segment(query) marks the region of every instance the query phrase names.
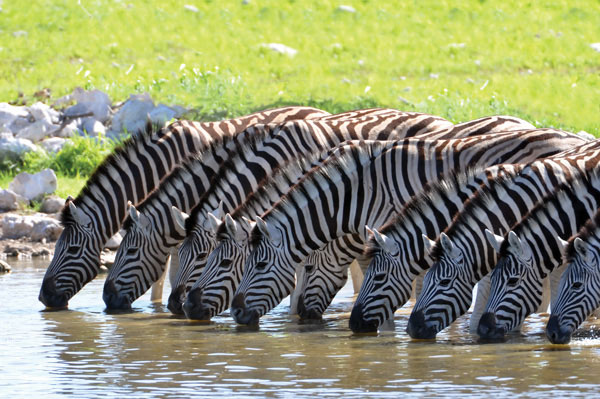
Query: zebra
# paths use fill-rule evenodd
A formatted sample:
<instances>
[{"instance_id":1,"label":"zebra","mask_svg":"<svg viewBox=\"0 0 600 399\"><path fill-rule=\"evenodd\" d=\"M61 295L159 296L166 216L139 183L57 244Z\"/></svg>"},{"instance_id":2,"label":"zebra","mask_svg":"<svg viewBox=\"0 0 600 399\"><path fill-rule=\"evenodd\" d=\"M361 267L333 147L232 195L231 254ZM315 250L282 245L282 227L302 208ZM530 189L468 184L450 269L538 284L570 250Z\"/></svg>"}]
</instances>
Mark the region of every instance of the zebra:
<instances>
[{"instance_id":1,"label":"zebra","mask_svg":"<svg viewBox=\"0 0 600 399\"><path fill-rule=\"evenodd\" d=\"M477 332L482 338L493 339L503 338L506 333L519 327L525 318L540 306L542 298L543 281L562 264L562 240L575 234L594 214L600 206L600 177L595 169L590 173L582 173L573 177L564 185L559 186L555 191L544 198L518 223L511 228L504 236L498 236L487 230L486 235L488 240L500 257L491 274L490 295L484 312L480 320Z\"/></svg>"},{"instance_id":2,"label":"zebra","mask_svg":"<svg viewBox=\"0 0 600 399\"><path fill-rule=\"evenodd\" d=\"M361 289L352 310L349 324L352 332L375 332L386 320L390 320L397 308L405 304L410 298L412 281L431 266L432 260L427 255L421 235L436 236L451 223L453 216L460 211L467 200L482 187L491 185L497 181L511 178L522 168L521 164L503 164L484 168L475 168L450 174L425 186L421 192L410 199L397 215L378 229L369 228L369 238L365 246L365 257L369 263Z\"/></svg>"},{"instance_id":3,"label":"zebra","mask_svg":"<svg viewBox=\"0 0 600 399\"><path fill-rule=\"evenodd\" d=\"M389 317L408 300L410 293L409 287L413 279L428 269L433 262L422 243L421 234L431 237L436 237L449 225L454 214L463 207L468 195L471 179L479 183L482 177L461 173L434 183L407 204L395 219L390 221L378 231L374 228L366 247L366 252L371 261L350 318L350 328L356 332L375 331L385 319ZM563 152L560 156L593 150L599 144L591 143L574 151ZM502 179L506 179L515 174L520 168L513 169L510 175L506 174ZM485 179L486 186L494 180ZM493 172L493 166L488 172ZM478 297L477 304L481 301Z\"/></svg>"},{"instance_id":4,"label":"zebra","mask_svg":"<svg viewBox=\"0 0 600 399\"><path fill-rule=\"evenodd\" d=\"M139 212L134 208L129 208L132 222L127 224L127 233L117 252L116 261L105 282L103 298L109 308L130 308L132 302L144 293L163 272L171 250L184 239L186 215L171 208L175 206L189 211L205 198L218 187L222 188L216 195L222 195L227 208L245 198L244 191L256 186L274 167L301 152L326 147L348 138L361 137L374 137L385 138L419 133L428 129L443 129L450 123L444 119L430 115L412 112L408 113L390 109L371 109L326 116L320 119L290 121L284 124L254 125L246 130L244 134L259 139L240 141L230 153L229 159L220 166L214 162L207 166L207 161L191 160L196 165L180 169L183 174L176 173L165 186L143 203ZM244 185L219 184L231 168L237 168L235 175ZM196 187L191 186L187 181L195 181ZM206 176L207 171L211 173L211 179Z\"/></svg>"},{"instance_id":5,"label":"zebra","mask_svg":"<svg viewBox=\"0 0 600 399\"><path fill-rule=\"evenodd\" d=\"M308 118L329 115L325 112L311 107L286 107L264 111L226 121L204 123L189 121L178 121L160 129L148 125L145 131L133 135L100 164L76 198L69 197L61 213L61 223L65 227L56 244L54 256L45 274L38 299L49 308L65 308L70 298L97 275L100 264L100 251L109 238L117 232L127 212L126 205L128 200L137 203L144 199L174 167L189 155L196 153L215 140L233 135L254 123L280 122L296 118Z\"/></svg>"},{"instance_id":6,"label":"zebra","mask_svg":"<svg viewBox=\"0 0 600 399\"><path fill-rule=\"evenodd\" d=\"M183 285L176 286L169 300L169 306L172 311L180 308L183 299L191 284L198 280L198 276L205 273L204 268L206 261L204 256L198 256L199 253L208 253L207 248L215 248L215 243L210 241L216 236L215 232L206 231L207 218L215 219L210 216L210 210L215 207L221 195L208 201L203 205L199 205L200 213L197 208L189 220L194 220L195 226L189 231L188 236L180 248L181 268L184 273L179 274L188 282L186 289ZM520 119L502 116L480 118L480 119L456 125L450 129L436 129L432 132L419 134L418 138L443 138L479 135L485 132L502 131L522 129L532 125ZM191 318L204 318L207 314L211 317L222 311L225 304L229 304L229 301L221 301L222 294L200 296L197 291L192 300L187 301L186 315ZM202 278L202 288L195 284L196 289L206 292L211 278ZM236 256L232 254L233 248L241 248L238 243L227 251L229 258L234 257L241 262L242 256ZM233 177L229 179L232 186L236 186L238 178L233 173ZM241 270L241 263L230 268L231 272ZM258 214L244 215L251 219ZM240 281L234 277L227 277L232 281ZM227 297L231 296L233 292L228 292ZM288 181L292 181L288 173ZM211 309L208 314L206 309ZM267 210L262 209L260 213Z\"/></svg>"},{"instance_id":7,"label":"zebra","mask_svg":"<svg viewBox=\"0 0 600 399\"><path fill-rule=\"evenodd\" d=\"M363 271L369 263L363 256L364 244L359 234L354 234L334 240L322 249L312 252L305 260L303 277L296 289L299 293L297 304L298 314L302 320L320 320L323 313L335 295L344 285L347 279L348 268L355 259ZM529 123L501 116L495 117L486 117L456 125L452 130L452 134L459 138L467 135L486 134L502 131L520 130L530 127ZM353 282L357 293L361 283L353 278Z\"/></svg>"},{"instance_id":8,"label":"zebra","mask_svg":"<svg viewBox=\"0 0 600 399\"><path fill-rule=\"evenodd\" d=\"M425 276L423 288L413 308L406 330L412 338L433 339L437 333L467 311L472 299L472 289L479 280L478 299L485 301L489 292L489 273L497 259L497 255L486 238L485 229L498 233L504 233L527 213L541 199L575 174L595 167L598 162L598 143L592 142L579 148L579 154L568 157L557 156L553 159L535 162L527 166L513 179L505 184L492 185L477 192L465 205L463 209L454 219L452 223L439 237L435 242L425 237L423 242L430 250L430 256L434 259L434 263ZM476 303L475 310L471 316L471 331L475 332L480 317L481 305Z\"/></svg>"},{"instance_id":9,"label":"zebra","mask_svg":"<svg viewBox=\"0 0 600 399\"><path fill-rule=\"evenodd\" d=\"M572 335L585 319L600 307L600 211L597 211L585 224L576 235L570 238L566 244L565 253L565 269L560 280L559 289L551 310L551 314L546 327L546 336L553 344L569 344Z\"/></svg>"},{"instance_id":10,"label":"zebra","mask_svg":"<svg viewBox=\"0 0 600 399\"><path fill-rule=\"evenodd\" d=\"M244 275L233 299L231 311L234 318L239 324L253 324L291 292L294 282L294 272L308 254L344 234L365 234L364 226L382 224L428 181L452 170L470 165L487 165L510 162L515 159L525 160L522 154L529 154L530 160L549 155L582 143L583 140L569 133L549 129L498 133L461 139L433 140L407 139L385 145L375 143L352 146L325 161L322 167L307 175L264 215L256 218L256 225L252 231L250 242L253 249L246 262Z\"/></svg>"}]
</instances>

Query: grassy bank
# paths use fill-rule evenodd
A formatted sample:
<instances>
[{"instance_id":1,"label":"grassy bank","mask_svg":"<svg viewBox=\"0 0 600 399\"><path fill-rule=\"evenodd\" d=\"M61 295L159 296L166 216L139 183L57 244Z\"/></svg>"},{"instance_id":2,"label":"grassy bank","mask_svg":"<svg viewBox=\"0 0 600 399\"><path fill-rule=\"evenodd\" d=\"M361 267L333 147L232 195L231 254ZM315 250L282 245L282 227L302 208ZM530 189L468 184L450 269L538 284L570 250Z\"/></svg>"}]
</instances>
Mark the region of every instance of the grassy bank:
<instances>
[{"instance_id":1,"label":"grassy bank","mask_svg":"<svg viewBox=\"0 0 600 399\"><path fill-rule=\"evenodd\" d=\"M313 105L333 112L371 106L384 106L433 113L457 122L492 114L510 114L525 118L535 124L600 134L600 54L589 45L600 40L600 2L578 0L558 0L541 2L466 0L462 2L426 1L275 1L249 0L248 4L237 1L115 1L33 0L29 2L3 2L0 19L0 101L31 102L35 92L49 87L53 99L70 92L76 86L105 90L114 101L124 101L130 93L149 92L154 100L196 108L199 120L237 116L259 109L285 104ZM299 51L293 58L267 49L262 43L282 43ZM339 11L339 4L351 5L357 12Z\"/></svg>"}]
</instances>

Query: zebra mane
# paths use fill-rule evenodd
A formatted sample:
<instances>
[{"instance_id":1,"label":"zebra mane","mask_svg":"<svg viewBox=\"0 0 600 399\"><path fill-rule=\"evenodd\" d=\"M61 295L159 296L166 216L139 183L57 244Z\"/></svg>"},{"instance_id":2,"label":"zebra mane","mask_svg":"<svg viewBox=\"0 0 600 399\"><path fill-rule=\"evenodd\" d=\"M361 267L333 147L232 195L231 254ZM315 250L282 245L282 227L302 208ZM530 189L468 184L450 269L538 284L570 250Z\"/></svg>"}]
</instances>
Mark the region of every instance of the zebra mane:
<instances>
[{"instance_id":1,"label":"zebra mane","mask_svg":"<svg viewBox=\"0 0 600 399\"><path fill-rule=\"evenodd\" d=\"M470 197L465 203L463 208L453 219L450 225L443 231L451 237L454 233L462 231L469 226L473 226L476 221L480 219L484 210L496 204L496 200L495 195L498 194L498 190L506 184L510 184L515 176L507 176L494 179L489 186L485 186L481 188ZM430 257L435 260L440 259L444 252L438 236L435 244L431 250Z\"/></svg>"},{"instance_id":2,"label":"zebra mane","mask_svg":"<svg viewBox=\"0 0 600 399\"><path fill-rule=\"evenodd\" d=\"M286 224L287 220L286 214L296 208L303 207L307 197L314 197L313 186L320 186L319 181L324 180L334 183L338 181L348 174L349 171L355 170L368 163L374 158L380 155L385 149L391 147L399 141L350 140L342 143L333 150L332 154L323 161L320 166L315 168L304 176L294 185L290 187L289 191L276 202L270 210L264 213L263 218L272 218Z\"/></svg>"},{"instance_id":3,"label":"zebra mane","mask_svg":"<svg viewBox=\"0 0 600 399\"><path fill-rule=\"evenodd\" d=\"M570 202L569 197L576 194L578 190L584 189L594 179L598 179L598 174L595 170L589 173L578 173L574 175L572 179L567 182L563 183L558 186L551 192L546 195L530 210L525 214L523 218L510 228L519 236L531 232L535 227L531 223L542 223L539 219L540 215L553 203L559 206L564 202ZM507 238L508 232L504 235L505 239L501 245L499 255L505 257L508 253L509 244Z\"/></svg>"},{"instance_id":4,"label":"zebra mane","mask_svg":"<svg viewBox=\"0 0 600 399\"><path fill-rule=\"evenodd\" d=\"M391 235L397 234L404 229L408 220L412 223L417 223L427 217L423 214L427 209L438 208L438 204L447 196L458 191L467 184L475 177L485 172L488 167L480 166L469 167L465 170L458 170L452 171L442 176L437 180L428 183L404 205L401 211L378 229L382 234ZM364 255L370 259L379 252L380 248L377 242L372 237L366 242ZM512 178L512 174L507 174L494 176L492 184Z\"/></svg>"},{"instance_id":5,"label":"zebra mane","mask_svg":"<svg viewBox=\"0 0 600 399\"><path fill-rule=\"evenodd\" d=\"M236 148L226 160L219 167L219 171L212 179L211 189L204 193L196 206L190 211L190 217L186 219L185 228L188 235L194 230L199 214L203 214L203 209L206 204L205 200L223 186L229 184L226 178L228 176L237 174L237 166L241 160L245 160L253 155L262 148L264 143L278 131L285 128L289 123L297 123L296 119L282 124L266 124L254 125L246 131L253 132L242 139L244 140L235 141Z\"/></svg>"},{"instance_id":6,"label":"zebra mane","mask_svg":"<svg viewBox=\"0 0 600 399\"><path fill-rule=\"evenodd\" d=\"M269 197L275 190L277 197L279 192L287 191L299 178L317 166L326 158L330 151L326 150L301 155L291 160L274 170L271 176L268 176L263 179L257 189L248 195L243 203L238 206L231 214L234 219L245 215L253 209L260 207L265 200L265 197ZM220 225L217 231L217 235L225 230L225 225Z\"/></svg>"},{"instance_id":7,"label":"zebra mane","mask_svg":"<svg viewBox=\"0 0 600 399\"><path fill-rule=\"evenodd\" d=\"M600 227L600 211L598 211L585 223L578 233L574 235L568 240L568 244L565 250L564 254L564 258L567 263L573 262L575 257L577 253L575 249L574 242L575 238L580 238L585 241L587 241L592 237L596 236Z\"/></svg>"},{"instance_id":8,"label":"zebra mane","mask_svg":"<svg viewBox=\"0 0 600 399\"><path fill-rule=\"evenodd\" d=\"M109 173L110 169L118 165L122 160L130 158L129 154L137 152L152 135L158 132L165 134L170 127L169 125L163 127L148 120L145 127L136 132L132 133L130 137L123 141L114 149L112 153L106 156L100 165L98 165L77 196L72 202L75 206L80 206L86 197L93 196L92 189L98 183L101 178ZM74 220L67 203L66 203L59 216L59 221L63 227L74 222Z\"/></svg>"}]
</instances>

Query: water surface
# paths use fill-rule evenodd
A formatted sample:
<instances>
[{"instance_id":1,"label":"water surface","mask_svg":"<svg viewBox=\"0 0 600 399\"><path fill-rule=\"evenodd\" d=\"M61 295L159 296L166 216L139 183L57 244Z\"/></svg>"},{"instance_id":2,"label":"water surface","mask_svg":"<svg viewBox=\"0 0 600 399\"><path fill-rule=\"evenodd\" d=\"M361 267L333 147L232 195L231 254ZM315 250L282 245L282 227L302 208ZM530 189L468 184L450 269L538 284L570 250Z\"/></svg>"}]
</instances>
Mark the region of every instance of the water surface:
<instances>
[{"instance_id":1,"label":"water surface","mask_svg":"<svg viewBox=\"0 0 600 399\"><path fill-rule=\"evenodd\" d=\"M299 325L296 318L287 315L287 303L282 304L262 320L259 330L238 327L229 315L217 318L210 324L193 323L171 316L164 305L150 302L149 293L134 303L134 313L106 314L101 297L104 275L97 278L72 299L68 311L46 312L36 298L49 259L17 262L9 258L14 272L0 276L0 397L36 397L51 398L68 396L91 398L175 398L227 396L232 397L343 397L371 398L407 396L506 397L587 396L600 394L600 321L588 321L568 346L549 345L543 331L548 315L535 315L529 318L521 333L513 335L504 343L480 344L477 337L468 333L468 318L464 317L440 334L435 341L413 341L404 333L410 309L405 307L396 313L396 331L364 336L353 335L347 327L353 299L351 286L347 286L336 299L321 325ZM167 285L164 296L164 304L170 290Z\"/></svg>"}]
</instances>

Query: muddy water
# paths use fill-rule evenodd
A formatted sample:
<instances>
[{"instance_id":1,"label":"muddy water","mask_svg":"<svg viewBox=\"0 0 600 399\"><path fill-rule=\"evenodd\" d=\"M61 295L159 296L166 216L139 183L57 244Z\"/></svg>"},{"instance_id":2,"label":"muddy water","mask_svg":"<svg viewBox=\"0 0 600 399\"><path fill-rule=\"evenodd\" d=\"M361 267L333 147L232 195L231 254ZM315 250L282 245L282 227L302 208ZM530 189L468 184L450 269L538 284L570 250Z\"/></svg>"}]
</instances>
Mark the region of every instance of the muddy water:
<instances>
[{"instance_id":1,"label":"muddy water","mask_svg":"<svg viewBox=\"0 0 600 399\"><path fill-rule=\"evenodd\" d=\"M506 343L479 344L476 337L468 334L467 318L463 318L431 342L414 342L404 332L409 310L400 310L396 316L396 330L373 336L353 336L347 327L353 294L348 286L338 297L322 325L299 325L287 312L285 303L263 319L258 330L237 327L230 317L222 316L209 325L193 323L171 317L165 306L152 304L147 295L136 302L134 312L125 314L106 314L101 298L103 276L87 285L71 302L69 311L45 312L37 299L39 288L48 260L38 262L13 262L13 273L0 276L0 397L43 397L130 398L226 396L233 397L396 397L400 395L478 397L548 396L600 395L600 331L600 322L588 322L569 346L551 346L542 335L546 317L536 316L529 319L521 334L512 335Z\"/></svg>"}]
</instances>

